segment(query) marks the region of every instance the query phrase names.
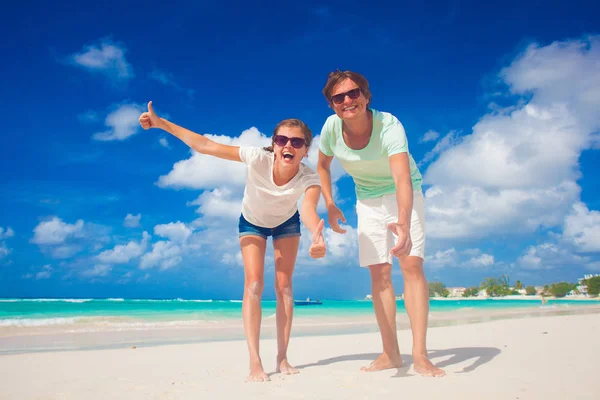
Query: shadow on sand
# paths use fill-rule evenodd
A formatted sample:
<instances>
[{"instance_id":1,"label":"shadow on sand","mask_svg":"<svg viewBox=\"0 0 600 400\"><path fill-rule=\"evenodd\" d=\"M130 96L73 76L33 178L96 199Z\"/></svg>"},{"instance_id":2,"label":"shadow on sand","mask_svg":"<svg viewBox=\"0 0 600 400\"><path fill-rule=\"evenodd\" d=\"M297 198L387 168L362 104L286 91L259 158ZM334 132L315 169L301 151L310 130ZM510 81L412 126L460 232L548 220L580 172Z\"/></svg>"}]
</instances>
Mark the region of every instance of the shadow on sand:
<instances>
[{"instance_id":1,"label":"shadow on sand","mask_svg":"<svg viewBox=\"0 0 600 400\"><path fill-rule=\"evenodd\" d=\"M430 350L428 354L430 359L437 367L443 368L470 360L474 360L471 364L454 373L466 373L474 370L484 364L488 363L501 352L499 349L491 347L467 347L463 348L454 348L442 350ZM346 361L358 361L362 360L370 362L377 358L381 354L377 353L365 353L363 354L343 355L321 360L314 363L305 364L296 366L296 368L301 369L319 366L323 366ZM408 371L413 363L413 359L411 355L402 355L403 366L397 369L397 373L391 378L396 378L412 376ZM444 360L436 363L436 358L448 358Z\"/></svg>"}]
</instances>

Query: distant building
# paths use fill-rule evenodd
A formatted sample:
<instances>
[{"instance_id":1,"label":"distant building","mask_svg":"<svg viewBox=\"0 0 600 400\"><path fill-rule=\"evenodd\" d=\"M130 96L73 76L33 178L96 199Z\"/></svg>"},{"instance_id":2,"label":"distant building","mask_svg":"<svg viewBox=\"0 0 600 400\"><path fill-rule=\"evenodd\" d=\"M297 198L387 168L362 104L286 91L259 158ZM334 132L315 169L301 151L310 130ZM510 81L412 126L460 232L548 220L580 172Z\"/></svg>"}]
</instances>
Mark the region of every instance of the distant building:
<instances>
[{"instance_id":1,"label":"distant building","mask_svg":"<svg viewBox=\"0 0 600 400\"><path fill-rule=\"evenodd\" d=\"M578 285L576 289L581 295L588 296L587 285L585 284L585 280L595 277L596 277L600 276L600 274L585 274L583 278L579 278L578 281Z\"/></svg>"},{"instance_id":2,"label":"distant building","mask_svg":"<svg viewBox=\"0 0 600 400\"><path fill-rule=\"evenodd\" d=\"M450 287L446 289L449 291L449 297L462 297L466 289L465 287Z\"/></svg>"}]
</instances>

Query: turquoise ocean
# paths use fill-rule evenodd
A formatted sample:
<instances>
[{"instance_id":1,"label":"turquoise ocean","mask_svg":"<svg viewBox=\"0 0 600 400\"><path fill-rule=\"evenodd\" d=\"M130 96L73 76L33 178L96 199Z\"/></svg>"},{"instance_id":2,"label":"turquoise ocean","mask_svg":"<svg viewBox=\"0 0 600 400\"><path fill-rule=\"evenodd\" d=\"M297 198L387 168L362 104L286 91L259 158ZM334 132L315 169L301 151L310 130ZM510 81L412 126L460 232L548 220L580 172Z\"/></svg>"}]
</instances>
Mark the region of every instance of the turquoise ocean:
<instances>
[{"instance_id":1,"label":"turquoise ocean","mask_svg":"<svg viewBox=\"0 0 600 400\"><path fill-rule=\"evenodd\" d=\"M196 322L223 322L241 319L242 300L204 300L170 299L18 299L0 299L0 327L38 327L89 323L107 326L112 324L124 327L145 324L156 326L183 325ZM509 310L523 308L539 308L543 305L539 299L522 299L517 300L501 299L465 299L437 300L431 299L430 304L430 313L440 313L464 310ZM323 304L314 306L295 306L295 318L371 316L373 312L371 300L351 300L345 301L323 300ZM550 299L544 307L567 308L600 305L600 300L586 300ZM263 318L275 314L276 301L262 301ZM405 311L404 302L398 299L397 304L399 314Z\"/></svg>"}]
</instances>

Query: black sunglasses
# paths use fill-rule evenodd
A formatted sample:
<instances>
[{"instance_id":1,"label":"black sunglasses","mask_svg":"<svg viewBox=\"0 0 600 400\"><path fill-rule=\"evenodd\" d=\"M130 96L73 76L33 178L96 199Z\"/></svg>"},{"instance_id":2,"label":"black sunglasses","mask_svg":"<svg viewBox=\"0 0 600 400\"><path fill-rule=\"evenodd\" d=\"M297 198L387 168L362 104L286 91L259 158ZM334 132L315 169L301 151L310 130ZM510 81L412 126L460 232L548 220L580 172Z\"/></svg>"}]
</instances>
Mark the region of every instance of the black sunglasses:
<instances>
[{"instance_id":1,"label":"black sunglasses","mask_svg":"<svg viewBox=\"0 0 600 400\"><path fill-rule=\"evenodd\" d=\"M356 88L349 91L342 93L337 94L331 97L331 101L336 104L340 104L344 102L346 96L353 100L358 99L361 93L361 89L360 88Z\"/></svg>"},{"instance_id":2,"label":"black sunglasses","mask_svg":"<svg viewBox=\"0 0 600 400\"><path fill-rule=\"evenodd\" d=\"M300 138L296 137L288 138L287 136L281 135L277 135L275 136L274 137L273 142L279 146L283 147L284 146L290 141L293 148L299 149L305 146L306 142L304 138Z\"/></svg>"}]
</instances>

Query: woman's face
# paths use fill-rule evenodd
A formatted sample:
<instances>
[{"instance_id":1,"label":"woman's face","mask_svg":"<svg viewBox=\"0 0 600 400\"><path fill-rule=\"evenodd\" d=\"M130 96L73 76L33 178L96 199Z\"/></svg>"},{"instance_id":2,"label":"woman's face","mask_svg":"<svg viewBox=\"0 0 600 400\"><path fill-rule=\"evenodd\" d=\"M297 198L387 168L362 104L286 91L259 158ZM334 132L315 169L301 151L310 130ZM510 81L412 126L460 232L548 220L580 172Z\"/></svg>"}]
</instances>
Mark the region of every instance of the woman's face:
<instances>
[{"instance_id":1,"label":"woman's face","mask_svg":"<svg viewBox=\"0 0 600 400\"><path fill-rule=\"evenodd\" d=\"M278 129L274 139L273 148L276 160L279 160L284 166L297 166L301 162L302 158L306 156L308 151L305 142L305 137L302 131L299 127L291 127L283 126Z\"/></svg>"},{"instance_id":2,"label":"woman's face","mask_svg":"<svg viewBox=\"0 0 600 400\"><path fill-rule=\"evenodd\" d=\"M364 115L368 106L368 102L358 85L350 79L346 79L335 87L331 95L331 106L335 113L343 120L350 120L358 118ZM357 94L356 90L358 90L358 97L355 96ZM337 102L342 99L343 98L342 102ZM355 100L351 97L356 97Z\"/></svg>"}]
</instances>

